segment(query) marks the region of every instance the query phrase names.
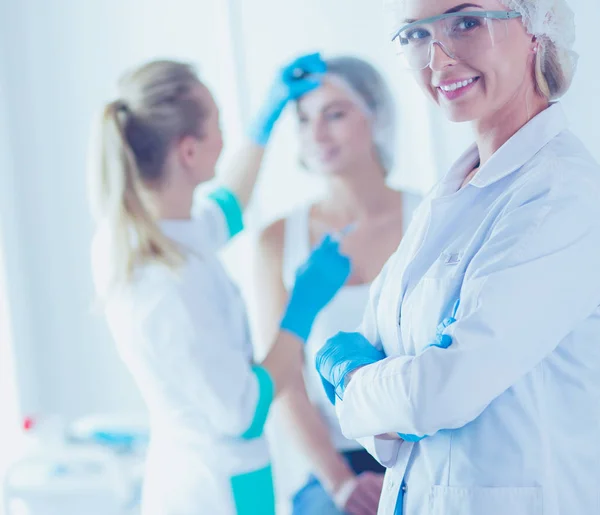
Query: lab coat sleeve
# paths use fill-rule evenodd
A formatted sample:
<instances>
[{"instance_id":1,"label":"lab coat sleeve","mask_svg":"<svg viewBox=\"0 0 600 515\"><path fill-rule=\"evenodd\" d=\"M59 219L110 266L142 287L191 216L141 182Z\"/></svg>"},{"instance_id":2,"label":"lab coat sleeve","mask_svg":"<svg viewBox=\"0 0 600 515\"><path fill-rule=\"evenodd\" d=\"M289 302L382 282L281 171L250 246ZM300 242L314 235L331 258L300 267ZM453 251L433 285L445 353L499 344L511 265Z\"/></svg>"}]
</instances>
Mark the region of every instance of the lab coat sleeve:
<instances>
[{"instance_id":1,"label":"lab coat sleeve","mask_svg":"<svg viewBox=\"0 0 600 515\"><path fill-rule=\"evenodd\" d=\"M273 398L273 385L264 369L253 368L248 355L230 345L227 322L224 316L210 299L203 301L196 295L197 302L202 302L201 306L196 305L192 311L184 293L173 287L171 291L165 292L142 315L141 326L144 340L148 344L143 355L150 376L161 396L167 396L166 403L174 408L173 415L184 419L204 417L218 434L235 437L250 438L260 435L266 414Z\"/></svg>"},{"instance_id":2,"label":"lab coat sleeve","mask_svg":"<svg viewBox=\"0 0 600 515\"><path fill-rule=\"evenodd\" d=\"M241 206L236 196L229 189L218 187L210 193L201 197L194 205L192 211L192 219L197 225L198 236L202 239L204 247L214 252L219 250L243 229L243 214Z\"/></svg>"},{"instance_id":3,"label":"lab coat sleeve","mask_svg":"<svg viewBox=\"0 0 600 515\"><path fill-rule=\"evenodd\" d=\"M594 184L573 185L572 177L563 170L563 180L546 191L517 195L495 222L486 241L475 255L466 270L460 294L461 303L456 322L445 330L454 340L448 349L431 347L419 355L393 357L363 368L352 377L338 410L342 431L349 439L390 432L430 435L442 429L460 428L476 418L492 401L538 365L578 324L591 315L600 303L600 209L598 205L598 190Z\"/></svg>"},{"instance_id":4,"label":"lab coat sleeve","mask_svg":"<svg viewBox=\"0 0 600 515\"><path fill-rule=\"evenodd\" d=\"M381 289L386 277L390 266L392 266L395 256L394 254L388 261L370 288L369 298L359 331L373 345L380 349L382 348L380 336L377 323L377 308L381 294ZM401 441L385 439L375 436L367 436L356 440L382 465L388 467L394 463ZM338 400L336 407L340 404Z\"/></svg>"}]
</instances>

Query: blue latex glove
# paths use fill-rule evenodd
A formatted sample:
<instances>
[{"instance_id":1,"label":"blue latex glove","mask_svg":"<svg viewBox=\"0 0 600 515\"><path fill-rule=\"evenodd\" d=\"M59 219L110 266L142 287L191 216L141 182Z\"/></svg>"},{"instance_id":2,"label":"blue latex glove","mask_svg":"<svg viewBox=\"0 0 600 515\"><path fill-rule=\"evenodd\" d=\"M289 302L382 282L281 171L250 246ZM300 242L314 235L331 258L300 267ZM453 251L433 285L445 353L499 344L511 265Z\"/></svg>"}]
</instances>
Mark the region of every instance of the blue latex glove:
<instances>
[{"instance_id":1,"label":"blue latex glove","mask_svg":"<svg viewBox=\"0 0 600 515\"><path fill-rule=\"evenodd\" d=\"M336 395L342 400L347 375L354 370L367 365L375 363L386 357L385 353L375 348L359 333L339 333L334 338L330 339L317 355L316 364L326 393L330 401L335 404ZM410 442L417 442L425 438L414 435L397 433L404 440Z\"/></svg>"},{"instance_id":2,"label":"blue latex glove","mask_svg":"<svg viewBox=\"0 0 600 515\"><path fill-rule=\"evenodd\" d=\"M287 307L280 325L281 329L293 333L304 342L308 339L314 320L322 308L326 306L345 283L351 272L351 263L349 258L339 252L339 243L328 234L311 254L305 263L298 269L294 286L290 295Z\"/></svg>"},{"instance_id":3,"label":"blue latex glove","mask_svg":"<svg viewBox=\"0 0 600 515\"><path fill-rule=\"evenodd\" d=\"M319 54L315 53L298 58L280 70L271 88L266 101L251 125L249 133L252 140L259 145L266 146L274 126L286 105L291 100L297 99L321 85L321 81L318 76L326 73L326 65Z\"/></svg>"},{"instance_id":4,"label":"blue latex glove","mask_svg":"<svg viewBox=\"0 0 600 515\"><path fill-rule=\"evenodd\" d=\"M316 367L321 377L324 388L330 401L335 404L336 395L342 400L345 388L346 378L349 373L361 367L378 362L386 357L384 353L376 348L361 334L356 332L352 333L341 332L327 341L316 355Z\"/></svg>"}]
</instances>

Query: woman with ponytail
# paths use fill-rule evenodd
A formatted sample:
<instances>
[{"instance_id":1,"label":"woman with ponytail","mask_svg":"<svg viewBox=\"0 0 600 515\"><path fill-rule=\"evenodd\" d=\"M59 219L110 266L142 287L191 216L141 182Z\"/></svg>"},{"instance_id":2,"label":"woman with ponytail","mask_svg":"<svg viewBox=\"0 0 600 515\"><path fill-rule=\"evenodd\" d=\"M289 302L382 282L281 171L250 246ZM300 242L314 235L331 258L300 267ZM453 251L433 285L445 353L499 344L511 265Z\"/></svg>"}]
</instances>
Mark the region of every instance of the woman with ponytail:
<instances>
[{"instance_id":1,"label":"woman with ponytail","mask_svg":"<svg viewBox=\"0 0 600 515\"><path fill-rule=\"evenodd\" d=\"M296 283L269 354L261 363L253 363L245 308L239 294L219 262L216 252L243 228L242 213L251 196L271 129L287 103L318 86L322 62L318 54L299 58L281 71L266 103L251 127L249 140L232 169L220 179L221 185L192 209L195 187L213 178L222 143L218 110L211 95L188 64L170 61L153 61L126 75L119 84L121 97L104 108L98 151L90 161L91 206L98 226L93 245L93 273L100 301L120 353L138 385L149 410L151 430L142 508L143 515L250 514L275 514L271 472L263 427L272 401L298 366L313 320L344 283L350 272L350 261L338 252L338 244L327 236L298 271ZM310 79L296 78L298 68L311 73Z\"/></svg>"}]
</instances>

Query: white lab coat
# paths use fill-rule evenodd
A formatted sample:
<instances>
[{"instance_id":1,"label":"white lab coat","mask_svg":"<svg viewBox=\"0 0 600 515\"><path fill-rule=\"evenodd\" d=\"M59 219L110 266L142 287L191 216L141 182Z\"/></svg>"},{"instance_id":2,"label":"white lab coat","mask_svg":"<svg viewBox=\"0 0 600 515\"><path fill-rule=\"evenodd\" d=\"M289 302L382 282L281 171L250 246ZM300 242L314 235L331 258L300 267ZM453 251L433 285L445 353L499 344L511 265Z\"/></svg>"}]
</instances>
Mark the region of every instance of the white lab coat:
<instances>
[{"instance_id":1,"label":"white lab coat","mask_svg":"<svg viewBox=\"0 0 600 515\"><path fill-rule=\"evenodd\" d=\"M388 468L379 514L430 515L591 515L600 513L600 233L600 169L577 138L567 128L561 106L555 103L528 123L484 164L468 186L458 191L460 183L479 158L475 146L467 151L418 209L410 229L373 287L362 331L375 346L382 346L389 358L361 369L354 375L336 409L345 436L358 439ZM457 299L461 299L455 322L444 331L454 339L450 348L425 347L435 339L437 324L449 315ZM396 432L428 437L417 443L384 440L373 436Z\"/></svg>"},{"instance_id":2,"label":"white lab coat","mask_svg":"<svg viewBox=\"0 0 600 515\"><path fill-rule=\"evenodd\" d=\"M225 217L216 203L206 198L193 221L163 221L162 226L164 233L190 251L188 262L178 274L159 264L149 265L139 269L131 287L111 296L105 306L107 319L120 353L138 385L149 410L151 431L143 498L143 515L162 515L235 514L230 480L234 476L263 468L270 463L265 438L244 440L239 437L251 424L259 396L257 379L251 371L252 352L245 310L241 297L218 261L216 252L229 238ZM104 255L106 230L101 229L94 243L93 266L96 284L100 293L105 292L107 267L111 264Z\"/></svg>"}]
</instances>

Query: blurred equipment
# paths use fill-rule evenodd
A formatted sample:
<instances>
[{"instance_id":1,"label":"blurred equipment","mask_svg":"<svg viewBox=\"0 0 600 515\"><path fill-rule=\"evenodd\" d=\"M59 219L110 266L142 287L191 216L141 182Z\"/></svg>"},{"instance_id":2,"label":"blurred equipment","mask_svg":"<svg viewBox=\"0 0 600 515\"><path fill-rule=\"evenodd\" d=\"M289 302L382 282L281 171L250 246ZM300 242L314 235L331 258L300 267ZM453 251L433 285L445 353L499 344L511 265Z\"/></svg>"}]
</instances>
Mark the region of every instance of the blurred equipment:
<instances>
[{"instance_id":1,"label":"blurred equipment","mask_svg":"<svg viewBox=\"0 0 600 515\"><path fill-rule=\"evenodd\" d=\"M4 509L6 515L130 515L139 513L139 507L145 452L148 436L147 424L143 418L117 415L94 415L80 419L65 429L56 418L42 421L29 418L24 421L24 447L19 457L9 468L4 481Z\"/></svg>"}]
</instances>

